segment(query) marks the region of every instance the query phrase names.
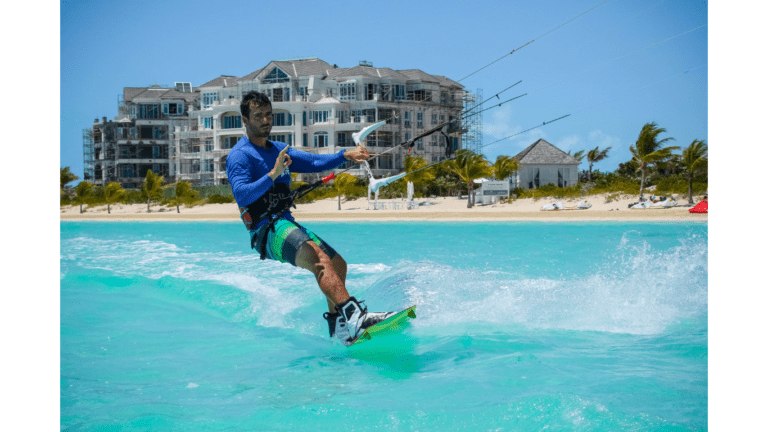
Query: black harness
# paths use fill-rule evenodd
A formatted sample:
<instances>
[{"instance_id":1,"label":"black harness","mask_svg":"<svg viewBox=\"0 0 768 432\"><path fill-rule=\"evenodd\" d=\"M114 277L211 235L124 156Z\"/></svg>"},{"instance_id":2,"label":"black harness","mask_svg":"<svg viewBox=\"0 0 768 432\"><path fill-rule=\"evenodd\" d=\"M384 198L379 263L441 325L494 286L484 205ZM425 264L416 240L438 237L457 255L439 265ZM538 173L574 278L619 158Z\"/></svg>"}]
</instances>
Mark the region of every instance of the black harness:
<instances>
[{"instance_id":1,"label":"black harness","mask_svg":"<svg viewBox=\"0 0 768 432\"><path fill-rule=\"evenodd\" d=\"M240 206L241 218L249 232L265 219L269 220L265 231L257 250L256 242L258 235L254 233L251 239L251 248L259 251L261 260L266 260L266 247L269 231L275 232L275 224L291 207L296 208L294 201L315 189L335 177L333 174L312 184L303 185L296 189L291 191L288 183L276 183L262 196L251 204L244 208ZM305 229L294 220L289 221L305 232Z\"/></svg>"}]
</instances>

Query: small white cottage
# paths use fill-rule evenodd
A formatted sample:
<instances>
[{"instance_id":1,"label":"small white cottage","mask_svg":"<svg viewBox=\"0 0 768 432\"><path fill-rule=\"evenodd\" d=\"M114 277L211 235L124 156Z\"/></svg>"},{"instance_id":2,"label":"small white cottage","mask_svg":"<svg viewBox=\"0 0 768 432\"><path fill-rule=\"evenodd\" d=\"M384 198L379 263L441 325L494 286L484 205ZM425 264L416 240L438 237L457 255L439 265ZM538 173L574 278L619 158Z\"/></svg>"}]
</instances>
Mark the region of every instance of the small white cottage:
<instances>
[{"instance_id":1,"label":"small white cottage","mask_svg":"<svg viewBox=\"0 0 768 432\"><path fill-rule=\"evenodd\" d=\"M551 183L559 187L565 187L572 186L578 182L578 167L581 161L564 152L543 139L539 139L514 157L518 160L519 170L510 177L510 188L519 187L525 189L537 188Z\"/></svg>"}]
</instances>

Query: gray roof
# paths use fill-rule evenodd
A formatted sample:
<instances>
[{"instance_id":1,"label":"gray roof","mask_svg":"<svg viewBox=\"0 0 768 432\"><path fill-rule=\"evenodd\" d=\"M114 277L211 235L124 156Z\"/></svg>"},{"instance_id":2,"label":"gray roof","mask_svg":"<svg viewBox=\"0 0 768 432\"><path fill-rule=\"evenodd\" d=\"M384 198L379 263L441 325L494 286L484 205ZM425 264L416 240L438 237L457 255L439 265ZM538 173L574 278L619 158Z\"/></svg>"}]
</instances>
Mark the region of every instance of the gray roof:
<instances>
[{"instance_id":1,"label":"gray roof","mask_svg":"<svg viewBox=\"0 0 768 432\"><path fill-rule=\"evenodd\" d=\"M243 77L238 79L238 81L246 81L253 80L257 78L262 78L276 67L277 67L290 76L297 78L301 76L320 75L326 76L332 70L334 70L333 66L322 60L314 58L306 59L280 61L271 61L266 66Z\"/></svg>"},{"instance_id":2,"label":"gray roof","mask_svg":"<svg viewBox=\"0 0 768 432\"><path fill-rule=\"evenodd\" d=\"M236 76L223 75L199 86L200 87L232 87L237 85L238 81Z\"/></svg>"},{"instance_id":3,"label":"gray roof","mask_svg":"<svg viewBox=\"0 0 768 432\"><path fill-rule=\"evenodd\" d=\"M398 71L400 73L408 77L409 80L418 80L422 82L428 82L439 83L439 79L435 76L426 73L418 69L410 69L406 70L402 70Z\"/></svg>"},{"instance_id":4,"label":"gray roof","mask_svg":"<svg viewBox=\"0 0 768 432\"><path fill-rule=\"evenodd\" d=\"M539 139L531 145L519 153L514 157L518 159L520 164L535 164L539 165L543 164L566 165L579 164L578 159L574 158L543 139Z\"/></svg>"},{"instance_id":5,"label":"gray roof","mask_svg":"<svg viewBox=\"0 0 768 432\"><path fill-rule=\"evenodd\" d=\"M265 69L263 68L262 68L240 78L238 78L238 82L243 81L251 81L260 73Z\"/></svg>"},{"instance_id":6,"label":"gray roof","mask_svg":"<svg viewBox=\"0 0 768 432\"><path fill-rule=\"evenodd\" d=\"M126 103L137 99L182 99L188 102L194 101L197 97L198 88L193 88L191 93L182 93L177 91L173 88L147 87L124 87L123 99Z\"/></svg>"}]
</instances>

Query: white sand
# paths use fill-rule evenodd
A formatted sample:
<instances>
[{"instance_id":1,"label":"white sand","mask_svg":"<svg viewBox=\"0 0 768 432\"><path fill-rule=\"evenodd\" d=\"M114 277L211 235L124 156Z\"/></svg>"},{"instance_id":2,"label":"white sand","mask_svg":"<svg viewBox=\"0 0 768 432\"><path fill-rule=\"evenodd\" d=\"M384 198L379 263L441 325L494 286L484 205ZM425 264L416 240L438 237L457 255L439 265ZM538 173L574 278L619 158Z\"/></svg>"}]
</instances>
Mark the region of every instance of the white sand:
<instances>
[{"instance_id":1,"label":"white sand","mask_svg":"<svg viewBox=\"0 0 768 432\"><path fill-rule=\"evenodd\" d=\"M540 199L519 199L506 204L476 205L472 208L467 208L467 200L450 197L415 199L419 203L435 203L431 205L420 205L417 209L409 210L405 209L405 200L379 200L380 203L402 203L401 209L373 210L373 203L363 198L342 203L339 211L337 198L323 200L308 204L298 204L293 213L297 220L425 220L444 221L467 220L506 220L510 221L533 220L560 221L656 220L663 221L706 221L708 214L690 214L689 210L687 197L675 196L679 206L667 209L628 209L628 204L638 201L636 195L625 195L607 204L605 194L585 197L593 205L589 210L540 211L541 207L558 200L550 198ZM120 221L148 219L153 220L214 220L225 221L240 220L236 204L210 204L191 207L181 206L178 214L175 207L152 205L148 214L146 204L117 204L111 206L111 214L107 214L107 205L93 207L83 206L85 212L80 214L78 205L61 207L61 220L111 220ZM575 207L581 199L560 199L566 207ZM695 204L702 199L694 196Z\"/></svg>"}]
</instances>

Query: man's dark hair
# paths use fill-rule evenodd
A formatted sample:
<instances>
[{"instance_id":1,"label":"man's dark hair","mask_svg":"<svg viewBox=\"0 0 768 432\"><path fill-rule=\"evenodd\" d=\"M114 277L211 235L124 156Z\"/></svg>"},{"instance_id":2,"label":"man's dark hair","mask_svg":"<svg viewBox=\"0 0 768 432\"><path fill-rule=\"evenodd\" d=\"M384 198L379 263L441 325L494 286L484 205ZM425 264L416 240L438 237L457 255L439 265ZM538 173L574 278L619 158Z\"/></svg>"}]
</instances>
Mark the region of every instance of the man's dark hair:
<instances>
[{"instance_id":1,"label":"man's dark hair","mask_svg":"<svg viewBox=\"0 0 768 432\"><path fill-rule=\"evenodd\" d=\"M254 90L253 90L245 94L240 105L241 114L246 118L249 118L250 112L250 103L253 102L260 106L271 106L271 102L268 97L264 94Z\"/></svg>"}]
</instances>

